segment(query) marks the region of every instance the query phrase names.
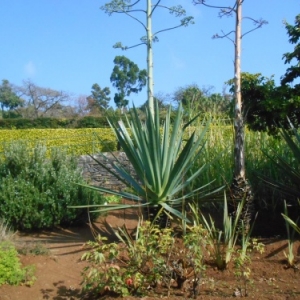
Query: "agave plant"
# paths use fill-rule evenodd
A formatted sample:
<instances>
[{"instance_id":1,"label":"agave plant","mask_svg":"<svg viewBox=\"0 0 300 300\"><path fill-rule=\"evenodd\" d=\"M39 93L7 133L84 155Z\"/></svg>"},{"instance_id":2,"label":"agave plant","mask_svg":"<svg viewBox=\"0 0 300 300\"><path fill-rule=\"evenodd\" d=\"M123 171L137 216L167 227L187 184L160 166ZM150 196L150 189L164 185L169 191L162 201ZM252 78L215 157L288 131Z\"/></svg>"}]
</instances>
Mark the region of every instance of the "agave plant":
<instances>
[{"instance_id":1,"label":"agave plant","mask_svg":"<svg viewBox=\"0 0 300 300\"><path fill-rule=\"evenodd\" d=\"M300 229L296 224L299 218L297 219L296 223L288 217L288 213L287 204L285 200L284 205L284 214L282 214L283 218L284 218L286 227L288 243L288 253L287 255L284 250L284 253L284 254L287 260L287 263L288 267L295 267L295 258L293 250L294 241L294 237L295 231L299 231L297 232L300 233ZM290 226L293 230L291 232L290 228Z\"/></svg>"},{"instance_id":2,"label":"agave plant","mask_svg":"<svg viewBox=\"0 0 300 300\"><path fill-rule=\"evenodd\" d=\"M208 220L200 210L194 205L190 205L193 217L194 225L201 225L207 230L208 234L207 240L211 247L211 254L218 269L222 270L227 268L228 263L231 261L235 246L240 235L245 234L249 239L251 232L247 233L244 229L245 227L241 219L241 216L246 199L244 197L241 202L239 202L234 216L230 215L228 209L226 195L224 192L224 200L223 223L223 230L221 230L216 227L214 219L210 215ZM243 229L243 232L240 231Z\"/></svg>"},{"instance_id":3,"label":"agave plant","mask_svg":"<svg viewBox=\"0 0 300 300\"><path fill-rule=\"evenodd\" d=\"M115 156L116 163L111 162L113 170L107 167L106 164L94 159L100 165L126 185L131 192L121 191L115 191L101 187L87 186L100 192L112 194L131 200L133 204L110 204L97 206L94 211L106 212L119 209L134 208L139 208L144 206L155 207L157 208L156 218L164 212L169 216L186 220L185 213L182 213L182 203L197 195L198 199L216 191L209 191L205 188L211 183L207 183L190 191L186 187L197 177L202 173L207 165L203 166L191 174L192 166L202 153L205 142L205 134L208 124L198 136L194 131L186 141L185 130L196 117L185 125L182 124L183 109L180 104L173 121L171 123L171 108L169 108L162 126L158 106L157 104L153 115L147 108L145 122L142 122L135 107L130 111L127 120L127 128L122 121L117 122L109 118L110 125L114 132L120 145L134 169L134 175L125 169Z\"/></svg>"},{"instance_id":4,"label":"agave plant","mask_svg":"<svg viewBox=\"0 0 300 300\"><path fill-rule=\"evenodd\" d=\"M282 157L275 155L275 159L267 155L283 172L287 178L289 178L291 183L290 185L280 182L276 182L269 179L264 178L264 180L275 188L283 192L287 195L298 198L299 206L300 204L299 200L300 196L300 170ZM292 152L295 162L300 166L300 136L296 129L290 121L290 125L295 138L295 140L293 139L287 130L282 129L280 132L285 141ZM292 219L291 220L288 216L287 204L284 201L284 214L282 214L283 218L285 219L287 230L289 242L289 252L291 253L290 237L289 226L291 226L294 230L300 234L300 228L297 224L298 219L295 223Z\"/></svg>"},{"instance_id":5,"label":"agave plant","mask_svg":"<svg viewBox=\"0 0 300 300\"><path fill-rule=\"evenodd\" d=\"M296 232L298 232L299 235L300 233L300 226L295 222L291 219L289 218L287 214L282 214L282 215L285 220L287 225L291 226ZM300 202L299 203L300 205ZM289 236L289 233L288 234Z\"/></svg>"},{"instance_id":6,"label":"agave plant","mask_svg":"<svg viewBox=\"0 0 300 300\"><path fill-rule=\"evenodd\" d=\"M263 178L263 180L275 188L281 191L290 196L293 196L299 199L300 195L300 188L299 190L300 182L300 170L298 169L288 161L284 158L280 156L275 154L275 157L272 157L266 153L265 154L278 168L282 170L283 174L290 180L291 184L288 185L285 183L275 181L269 178ZM290 150L292 151L293 157L298 166L300 163L300 136L294 126L290 123L292 131L295 137L295 140L293 139L288 131L284 129L280 130L281 135L285 141Z\"/></svg>"}]
</instances>

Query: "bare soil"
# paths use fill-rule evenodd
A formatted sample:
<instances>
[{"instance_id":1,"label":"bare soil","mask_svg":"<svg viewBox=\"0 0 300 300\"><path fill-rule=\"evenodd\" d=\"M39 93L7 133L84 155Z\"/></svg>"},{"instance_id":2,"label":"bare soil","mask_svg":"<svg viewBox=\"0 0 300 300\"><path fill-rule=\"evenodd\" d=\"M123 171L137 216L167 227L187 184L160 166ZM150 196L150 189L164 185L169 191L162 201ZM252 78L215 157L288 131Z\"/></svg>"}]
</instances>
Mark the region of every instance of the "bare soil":
<instances>
[{"instance_id":1,"label":"bare soil","mask_svg":"<svg viewBox=\"0 0 300 300\"><path fill-rule=\"evenodd\" d=\"M27 247L31 244L39 243L50 250L47 255L36 255L30 254L20 255L21 262L25 265L36 265L35 275L37 279L32 287L22 286L11 286L5 285L0 287L0 300L38 300L47 299L64 300L89 299L81 293L81 272L86 264L79 259L86 250L83 247L86 241L93 239L93 235L89 226L83 226L79 228L63 229L26 234L18 233L16 237L16 246L21 247ZM271 238L259 238L266 245L264 254L252 253L251 277L252 281L248 288L248 299L269 299L275 300L300 299L300 270L286 267L284 252L287 252L287 241L275 236ZM235 290L239 285L232 269L219 271L212 265L208 265L202 283L200 293L196 299L223 299L236 297ZM99 218L95 224L97 231L112 236L105 224L105 220L114 227L121 226L126 223L127 228L132 230L136 227L137 217L133 212L122 212ZM171 292L169 299L189 299L184 292L174 288ZM141 300L167 298L166 292L162 291ZM300 264L300 243L298 240L294 246L294 252ZM98 299L116 299L111 294ZM137 297L129 297L125 299L141 299Z\"/></svg>"}]
</instances>

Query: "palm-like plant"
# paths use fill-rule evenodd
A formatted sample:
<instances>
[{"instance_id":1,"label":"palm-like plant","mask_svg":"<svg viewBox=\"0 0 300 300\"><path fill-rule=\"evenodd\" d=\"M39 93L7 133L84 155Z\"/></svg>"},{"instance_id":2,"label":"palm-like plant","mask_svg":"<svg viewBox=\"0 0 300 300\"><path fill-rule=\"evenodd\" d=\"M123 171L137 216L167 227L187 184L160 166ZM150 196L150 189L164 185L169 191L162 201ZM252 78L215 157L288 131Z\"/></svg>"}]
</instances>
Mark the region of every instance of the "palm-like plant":
<instances>
[{"instance_id":1,"label":"palm-like plant","mask_svg":"<svg viewBox=\"0 0 300 300\"><path fill-rule=\"evenodd\" d=\"M204 129L199 136L194 132L186 141L185 130L195 118L185 125L182 124L182 119L183 111L180 105L175 115L173 123L171 120L171 107L167 113L162 127L158 106L156 103L154 114L150 113L149 109L146 109L146 117L144 122L141 121L135 108L131 110L127 119L127 129L121 120L119 123L109 119L110 125L117 137L119 143L134 169L135 174L133 175L118 162L116 157L117 163L110 162L113 166L113 170L107 167L106 164L95 159L97 163L111 173L128 187L133 192L117 191L110 190L102 187L89 187L104 193L114 194L126 199L132 200L134 204L115 204L101 205L96 208L96 211L104 212L135 207L148 206L157 208L157 216L164 212L168 215L172 215L178 218L186 220L185 214L181 212L182 203L196 195L198 199L213 192L206 189L209 183L207 183L188 192L186 188L194 179L202 173L206 166L204 165L193 173L190 173L191 168L202 152L205 141L204 137L208 125Z\"/></svg>"}]
</instances>

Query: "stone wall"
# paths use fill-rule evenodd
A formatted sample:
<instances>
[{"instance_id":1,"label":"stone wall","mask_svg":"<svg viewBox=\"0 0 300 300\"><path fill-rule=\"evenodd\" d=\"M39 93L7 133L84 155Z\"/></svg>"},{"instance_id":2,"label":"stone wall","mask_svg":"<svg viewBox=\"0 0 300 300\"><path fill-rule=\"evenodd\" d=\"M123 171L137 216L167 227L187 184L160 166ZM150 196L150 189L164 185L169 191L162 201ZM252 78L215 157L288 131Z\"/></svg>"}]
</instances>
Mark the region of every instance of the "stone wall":
<instances>
[{"instance_id":1,"label":"stone wall","mask_svg":"<svg viewBox=\"0 0 300 300\"><path fill-rule=\"evenodd\" d=\"M115 162L118 160L123 166L133 174L133 169L127 157L124 152L114 152L112 153L108 152L106 153L102 153L102 155L93 155L92 159L90 156L80 156L79 161L79 167L82 169L84 178L88 181L89 184L95 186L99 186L117 191L123 190L126 186L108 171L104 168L100 166L93 158L101 162L105 164L109 169L114 169L110 162L112 161Z\"/></svg>"}]
</instances>

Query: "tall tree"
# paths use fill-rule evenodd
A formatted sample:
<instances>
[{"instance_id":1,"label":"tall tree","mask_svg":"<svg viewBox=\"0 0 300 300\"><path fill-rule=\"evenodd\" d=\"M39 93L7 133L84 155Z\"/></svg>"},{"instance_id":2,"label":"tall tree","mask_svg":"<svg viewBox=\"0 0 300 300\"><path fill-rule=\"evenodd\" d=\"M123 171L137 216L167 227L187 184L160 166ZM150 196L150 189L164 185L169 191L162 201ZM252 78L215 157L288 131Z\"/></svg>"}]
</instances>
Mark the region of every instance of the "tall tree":
<instances>
[{"instance_id":1,"label":"tall tree","mask_svg":"<svg viewBox=\"0 0 300 300\"><path fill-rule=\"evenodd\" d=\"M115 67L113 69L110 79L114 87L116 87L119 92L115 94L114 99L115 103L118 108L122 108L127 106L129 102L125 97L127 97L132 93L139 93L146 84L147 80L147 71L144 69L140 70L136 64L124 56L116 56L114 60Z\"/></svg>"},{"instance_id":2,"label":"tall tree","mask_svg":"<svg viewBox=\"0 0 300 300\"><path fill-rule=\"evenodd\" d=\"M8 80L4 79L3 81L2 79L2 84L0 86L0 104L2 113L2 117L4 114L4 110L6 109L10 110L14 109L23 104L23 100L19 97L17 95L13 90L12 86L11 85Z\"/></svg>"},{"instance_id":3,"label":"tall tree","mask_svg":"<svg viewBox=\"0 0 300 300\"><path fill-rule=\"evenodd\" d=\"M44 117L49 113L48 111L52 109L57 109L58 105L69 99L69 95L62 91L58 91L48 88L39 87L29 80L23 82L23 86L18 88L18 91L24 100L24 107L18 111L23 117L32 118Z\"/></svg>"},{"instance_id":4,"label":"tall tree","mask_svg":"<svg viewBox=\"0 0 300 300\"><path fill-rule=\"evenodd\" d=\"M233 181L231 185L231 196L233 201L239 200L245 198L245 209L243 215L245 222L249 227L251 209L253 204L253 195L251 187L246 177L245 162L245 153L244 149L245 145L245 138L242 100L241 91L241 42L243 37L247 34L261 27L268 22L261 19L256 20L247 16L246 19L250 19L254 24L254 28L242 34L242 5L245 0L235 0L232 6L224 6L208 5L205 0L192 0L196 4L201 4L208 7L220 9L219 17L235 15L235 30L228 33L222 32L222 35L217 34L212 37L217 38L227 38L233 42L234 46L234 93L235 97L234 116L234 129L235 133L234 140L234 172ZM230 38L230 33L234 33L234 39Z\"/></svg>"},{"instance_id":5,"label":"tall tree","mask_svg":"<svg viewBox=\"0 0 300 300\"><path fill-rule=\"evenodd\" d=\"M273 98L275 94L275 82L273 77L269 78L263 76L259 73L255 74L251 74L246 72L241 72L241 91L243 102L243 110L242 110L244 122L246 122L251 129L256 130L266 130L269 125L274 125L274 119L268 120L272 115L274 118L274 110L268 111L266 104L269 100ZM230 87L229 91L233 94L235 93L235 79L233 78L226 82Z\"/></svg>"},{"instance_id":6,"label":"tall tree","mask_svg":"<svg viewBox=\"0 0 300 300\"><path fill-rule=\"evenodd\" d=\"M131 4L131 0L113 0L100 8L110 15L114 13L123 13L127 15L139 23L144 29L147 35L141 38L141 42L135 45L127 47L122 45L123 44L119 42L114 45L114 48L122 48L120 49L125 50L142 45L146 45L147 49L147 92L150 112L154 115L154 107L153 68L153 42L158 41L157 35L162 32L174 29L179 27L186 26L193 23L193 17L190 16L186 17L186 12L181 5L174 6L168 7L160 4L162 0L156 0L154 5L151 0L137 0L132 3ZM158 8L162 8L168 10L172 14L177 17L183 17L178 25L163 29L161 29L153 33L152 26L152 20L154 12ZM145 17L144 21L136 17L135 13L143 13ZM142 7L141 3L145 3Z\"/></svg>"},{"instance_id":7,"label":"tall tree","mask_svg":"<svg viewBox=\"0 0 300 300\"><path fill-rule=\"evenodd\" d=\"M168 94L164 94L160 92L161 93L157 93L154 97L154 101L157 103L160 110L160 112L165 111L167 111L170 105L168 102L169 102L169 96ZM148 100L147 100L138 108L142 111L145 112L146 110L149 106Z\"/></svg>"},{"instance_id":8,"label":"tall tree","mask_svg":"<svg viewBox=\"0 0 300 300\"><path fill-rule=\"evenodd\" d=\"M297 62L296 65L292 66L289 67L286 72L284 76L282 76L281 80L281 84L284 85L293 83L293 81L299 77L300 77L300 42L299 44L300 36L300 14L298 14L295 19L295 26L291 25L285 21L284 23L289 36L289 42L293 44L295 44L294 51L285 53L283 57L285 64L290 64L294 58ZM300 93L300 84L298 84L294 86Z\"/></svg>"},{"instance_id":9,"label":"tall tree","mask_svg":"<svg viewBox=\"0 0 300 300\"><path fill-rule=\"evenodd\" d=\"M253 74L242 72L241 90L243 102L243 118L249 128L258 131L266 131L271 134L275 134L279 133L278 129L281 128L290 129L290 125L289 121L293 123L297 128L300 124L300 96L296 89L288 85L284 85L276 86L273 76L270 78L263 76L259 73ZM227 83L230 87L230 92L234 94L234 79L230 79Z\"/></svg>"},{"instance_id":10,"label":"tall tree","mask_svg":"<svg viewBox=\"0 0 300 300\"><path fill-rule=\"evenodd\" d=\"M193 109L194 112L197 112L198 109L201 104L201 103L204 98L204 94L202 90L196 84L192 84L184 87L179 87L174 93L174 100L179 103L180 101L185 109L189 108Z\"/></svg>"},{"instance_id":11,"label":"tall tree","mask_svg":"<svg viewBox=\"0 0 300 300\"><path fill-rule=\"evenodd\" d=\"M111 98L109 97L110 93L110 89L107 87L103 88L103 89L96 83L92 85L91 95L89 97L93 99L95 103L99 108L101 110L107 110L109 106L109 102Z\"/></svg>"},{"instance_id":12,"label":"tall tree","mask_svg":"<svg viewBox=\"0 0 300 300\"><path fill-rule=\"evenodd\" d=\"M177 102L181 102L184 108L188 114L192 117L199 113L210 116L218 117L222 116L223 117L228 118L230 114L231 105L231 98L227 97L218 93L212 93L214 86L209 86L200 88L197 84L192 84L184 87L180 87L175 91L173 95L173 99Z\"/></svg>"},{"instance_id":13,"label":"tall tree","mask_svg":"<svg viewBox=\"0 0 300 300\"><path fill-rule=\"evenodd\" d=\"M61 103L57 102L56 104L51 107L51 109L47 110L43 115L43 117L58 118L72 118L77 116L77 113L76 108L70 105L62 105Z\"/></svg>"},{"instance_id":14,"label":"tall tree","mask_svg":"<svg viewBox=\"0 0 300 300\"><path fill-rule=\"evenodd\" d=\"M75 97L74 96L73 101L72 101L76 111L77 115L81 116L80 117L88 115L90 111L88 105L88 100L86 95L80 95Z\"/></svg>"}]
</instances>

